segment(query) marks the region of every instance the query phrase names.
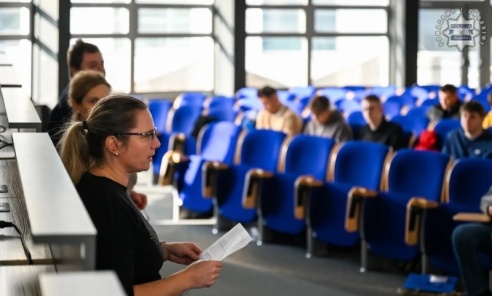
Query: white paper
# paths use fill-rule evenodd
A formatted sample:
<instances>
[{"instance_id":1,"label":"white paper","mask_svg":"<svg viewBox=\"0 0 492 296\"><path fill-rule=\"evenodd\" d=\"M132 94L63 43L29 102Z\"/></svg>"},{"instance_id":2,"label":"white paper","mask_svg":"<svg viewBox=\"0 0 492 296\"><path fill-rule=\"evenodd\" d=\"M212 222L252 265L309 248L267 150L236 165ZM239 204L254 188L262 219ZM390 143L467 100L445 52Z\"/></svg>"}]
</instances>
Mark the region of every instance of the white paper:
<instances>
[{"instance_id":1,"label":"white paper","mask_svg":"<svg viewBox=\"0 0 492 296\"><path fill-rule=\"evenodd\" d=\"M246 246L252 239L250 235L240 223L239 223L216 241L205 250L204 250L200 256L200 259L205 260L218 260L220 261L224 259L228 256Z\"/></svg>"},{"instance_id":2,"label":"white paper","mask_svg":"<svg viewBox=\"0 0 492 296\"><path fill-rule=\"evenodd\" d=\"M430 275L430 283L446 283L448 281L448 277L444 276L434 275Z\"/></svg>"}]
</instances>

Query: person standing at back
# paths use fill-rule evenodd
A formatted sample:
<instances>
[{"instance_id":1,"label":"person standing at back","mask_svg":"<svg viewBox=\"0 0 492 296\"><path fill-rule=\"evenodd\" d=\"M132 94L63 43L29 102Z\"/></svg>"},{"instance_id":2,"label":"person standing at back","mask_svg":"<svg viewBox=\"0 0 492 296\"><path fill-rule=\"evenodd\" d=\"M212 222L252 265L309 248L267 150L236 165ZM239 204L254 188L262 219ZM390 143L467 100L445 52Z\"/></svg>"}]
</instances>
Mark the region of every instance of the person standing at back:
<instances>
[{"instance_id":1,"label":"person standing at back","mask_svg":"<svg viewBox=\"0 0 492 296\"><path fill-rule=\"evenodd\" d=\"M278 97L276 89L267 86L258 90L258 96L264 107L258 114L256 120L256 129L264 129L280 131L290 136L298 135L302 130L302 120L292 111L286 106L281 103Z\"/></svg>"},{"instance_id":2,"label":"person standing at back","mask_svg":"<svg viewBox=\"0 0 492 296\"><path fill-rule=\"evenodd\" d=\"M79 38L74 45L68 50L67 57L69 76L71 80L78 72L85 70L94 70L99 72L105 77L105 73L104 62L102 54L97 46L93 44L85 42ZM72 108L68 105L69 84L65 88L60 96L59 101L52 111L50 117L48 124L48 132L55 146L59 141L61 136L60 131L65 123L70 120L72 113Z\"/></svg>"}]
</instances>

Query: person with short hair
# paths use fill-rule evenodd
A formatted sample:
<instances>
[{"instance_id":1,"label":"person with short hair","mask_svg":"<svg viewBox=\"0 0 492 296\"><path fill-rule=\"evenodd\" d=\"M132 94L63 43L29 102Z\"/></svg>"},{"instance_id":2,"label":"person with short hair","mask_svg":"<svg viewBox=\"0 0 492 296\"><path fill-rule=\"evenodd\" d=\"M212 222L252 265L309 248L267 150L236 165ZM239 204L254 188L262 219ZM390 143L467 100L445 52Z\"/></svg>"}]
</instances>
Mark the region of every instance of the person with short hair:
<instances>
[{"instance_id":1,"label":"person with short hair","mask_svg":"<svg viewBox=\"0 0 492 296\"><path fill-rule=\"evenodd\" d=\"M258 96L264 107L258 114L256 120L256 129L266 129L270 130L281 131L290 136L298 135L301 132L303 123L301 119L291 110L280 102L277 94L277 90L268 86L266 86L258 90Z\"/></svg>"},{"instance_id":2,"label":"person with short hair","mask_svg":"<svg viewBox=\"0 0 492 296\"><path fill-rule=\"evenodd\" d=\"M479 102L473 101L468 101L461 106L460 111L460 120L461 128L450 132L444 144L442 151L445 154L447 154L456 159L463 158L492 158L492 133L482 127L486 113L484 107Z\"/></svg>"},{"instance_id":3,"label":"person with short hair","mask_svg":"<svg viewBox=\"0 0 492 296\"><path fill-rule=\"evenodd\" d=\"M344 118L340 112L336 110L331 110L330 106L330 102L328 98L324 96L316 96L311 101L309 106L313 119L307 123L304 129L305 134L323 137L331 138L339 142L341 142L352 139L352 131L349 125L345 122Z\"/></svg>"},{"instance_id":4,"label":"person with short hair","mask_svg":"<svg viewBox=\"0 0 492 296\"><path fill-rule=\"evenodd\" d=\"M462 104L459 100L458 95L457 89L454 85L446 84L440 88L438 96L439 96L439 104L433 106L428 110L427 115L431 125L433 125L438 121L442 119L458 119L460 116L460 108Z\"/></svg>"},{"instance_id":5,"label":"person with short hair","mask_svg":"<svg viewBox=\"0 0 492 296\"><path fill-rule=\"evenodd\" d=\"M97 230L96 245L96 270L114 270L127 294L136 296L179 295L190 289L208 287L214 284L221 270L221 261L197 261L202 250L193 243L178 243L160 242L155 231L138 210L128 195L127 190L130 175L149 169L156 150L160 145L150 111L145 103L133 97L120 95L114 95L99 99L85 121L73 121L68 127L61 140L61 158ZM165 260L190 266L165 278L161 278L159 272Z\"/></svg>"},{"instance_id":6,"label":"person with short hair","mask_svg":"<svg viewBox=\"0 0 492 296\"><path fill-rule=\"evenodd\" d=\"M105 73L104 62L102 54L97 46L91 43L87 43L80 39L78 39L72 47L68 50L67 55L68 70L70 79L72 79L79 71L86 70L92 70L100 72L104 77ZM62 130L65 123L71 119L72 111L68 103L69 90L70 84L65 87L65 88L60 96L59 101L50 114L50 118L48 124L48 132L55 146L58 142L60 137L60 130Z\"/></svg>"},{"instance_id":7,"label":"person with short hair","mask_svg":"<svg viewBox=\"0 0 492 296\"><path fill-rule=\"evenodd\" d=\"M361 128L359 132L359 140L366 141L375 142L387 145L394 150L396 150L410 146L405 136L403 129L398 124L385 120L383 106L379 98L375 95L369 95L364 97L361 103L362 112L366 125Z\"/></svg>"}]
</instances>

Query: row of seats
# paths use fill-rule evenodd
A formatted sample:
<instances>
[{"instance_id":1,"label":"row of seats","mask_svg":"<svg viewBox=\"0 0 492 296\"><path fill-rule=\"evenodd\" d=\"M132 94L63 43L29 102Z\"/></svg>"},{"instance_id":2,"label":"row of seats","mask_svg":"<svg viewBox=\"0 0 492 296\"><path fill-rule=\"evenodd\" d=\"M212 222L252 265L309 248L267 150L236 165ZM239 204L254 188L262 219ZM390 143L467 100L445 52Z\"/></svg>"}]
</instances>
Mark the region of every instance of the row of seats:
<instances>
[{"instance_id":1,"label":"row of seats","mask_svg":"<svg viewBox=\"0 0 492 296\"><path fill-rule=\"evenodd\" d=\"M465 159L452 162L448 156L434 152L405 149L394 152L384 145L369 142L351 141L336 145L331 139L302 135L289 138L280 132L264 130L243 131L232 123L221 122L208 125L201 131L197 153L187 156L171 151L166 154L165 160L166 164L161 171L161 184L172 184L174 178L180 179L177 167L185 162L187 166L179 192L185 208L195 211L208 211L214 208L219 222L223 219L244 223L258 223L261 243L264 232L271 231L292 234L307 233L308 257L312 255L313 241L347 247L356 245L361 242L362 249L361 268L367 268L367 251L392 259L410 261L422 256L429 259L431 266L455 275L458 270L451 249L451 232L457 223L452 220L454 214L460 212L479 212L479 201L492 182L492 160Z\"/></svg>"}]
</instances>

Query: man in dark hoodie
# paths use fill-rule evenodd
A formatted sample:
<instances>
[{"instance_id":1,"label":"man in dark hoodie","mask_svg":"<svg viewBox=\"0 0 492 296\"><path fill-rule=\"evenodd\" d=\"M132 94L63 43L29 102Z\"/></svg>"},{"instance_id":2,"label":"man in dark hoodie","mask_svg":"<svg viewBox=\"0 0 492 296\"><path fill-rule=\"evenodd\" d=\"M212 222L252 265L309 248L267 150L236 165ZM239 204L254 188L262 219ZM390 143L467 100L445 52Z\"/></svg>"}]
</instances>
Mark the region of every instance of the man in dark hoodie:
<instances>
[{"instance_id":1,"label":"man in dark hoodie","mask_svg":"<svg viewBox=\"0 0 492 296\"><path fill-rule=\"evenodd\" d=\"M427 115L431 124L433 125L438 121L442 119L460 119L460 111L461 103L458 98L457 89L456 87L450 84L446 84L440 88L439 95L439 104L433 106L428 110Z\"/></svg>"},{"instance_id":2,"label":"man in dark hoodie","mask_svg":"<svg viewBox=\"0 0 492 296\"><path fill-rule=\"evenodd\" d=\"M339 142L341 142L352 139L352 131L349 125L345 121L341 113L335 110L330 110L330 102L328 98L324 96L315 96L310 103L310 109L313 119L307 123L304 129L304 134L331 138Z\"/></svg>"}]
</instances>

